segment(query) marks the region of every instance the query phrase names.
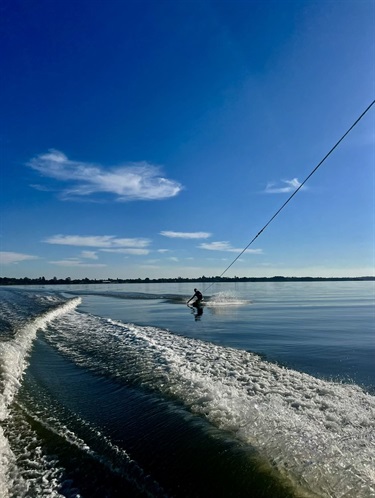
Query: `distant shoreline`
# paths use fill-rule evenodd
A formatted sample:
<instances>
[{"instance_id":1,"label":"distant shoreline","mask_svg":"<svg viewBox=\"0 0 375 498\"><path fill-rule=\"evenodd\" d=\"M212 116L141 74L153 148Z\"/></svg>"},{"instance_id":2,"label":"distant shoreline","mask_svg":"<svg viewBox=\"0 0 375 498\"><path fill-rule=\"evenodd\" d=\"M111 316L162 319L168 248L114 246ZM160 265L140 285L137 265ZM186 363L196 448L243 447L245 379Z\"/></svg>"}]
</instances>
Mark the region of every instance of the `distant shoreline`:
<instances>
[{"instance_id":1,"label":"distant shoreline","mask_svg":"<svg viewBox=\"0 0 375 498\"><path fill-rule=\"evenodd\" d=\"M94 284L128 284L151 283L207 283L218 282L222 283L229 282L233 283L240 282L314 282L337 281L375 281L375 276L351 277L286 277L282 276L266 277L207 277L203 276L198 278L184 278L180 277L174 278L156 278L152 279L148 278L128 279L90 279L86 278L82 279L73 279L69 277L62 279L58 279L55 277L51 279L47 279L43 277L35 278L23 277L25 278L0 277L0 286L19 285L60 285L67 284L71 285Z\"/></svg>"}]
</instances>

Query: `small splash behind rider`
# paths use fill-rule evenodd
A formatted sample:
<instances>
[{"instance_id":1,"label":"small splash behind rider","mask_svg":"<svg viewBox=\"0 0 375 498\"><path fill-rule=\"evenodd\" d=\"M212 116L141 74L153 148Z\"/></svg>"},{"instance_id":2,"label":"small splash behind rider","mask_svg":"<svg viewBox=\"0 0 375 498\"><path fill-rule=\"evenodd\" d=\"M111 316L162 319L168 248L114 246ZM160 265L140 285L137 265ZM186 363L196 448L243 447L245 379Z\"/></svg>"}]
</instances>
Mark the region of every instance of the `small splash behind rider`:
<instances>
[{"instance_id":1,"label":"small splash behind rider","mask_svg":"<svg viewBox=\"0 0 375 498\"><path fill-rule=\"evenodd\" d=\"M195 298L193 305L194 306L198 307L201 303L202 299L203 301L203 296L201 292L195 288L194 291L194 295L188 300L187 304L189 304L191 300Z\"/></svg>"}]
</instances>

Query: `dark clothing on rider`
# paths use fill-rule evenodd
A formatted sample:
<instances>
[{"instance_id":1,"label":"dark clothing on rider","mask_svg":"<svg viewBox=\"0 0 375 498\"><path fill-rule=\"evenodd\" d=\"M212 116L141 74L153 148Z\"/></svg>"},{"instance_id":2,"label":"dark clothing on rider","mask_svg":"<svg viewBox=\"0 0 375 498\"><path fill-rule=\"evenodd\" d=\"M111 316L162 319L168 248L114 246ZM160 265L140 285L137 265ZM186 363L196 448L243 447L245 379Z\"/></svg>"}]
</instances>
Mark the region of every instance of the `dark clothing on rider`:
<instances>
[{"instance_id":1,"label":"dark clothing on rider","mask_svg":"<svg viewBox=\"0 0 375 498\"><path fill-rule=\"evenodd\" d=\"M203 296L201 292L199 290L195 289L194 290L195 292L193 296L189 299L188 304L193 298L197 298L196 299L194 302L194 306L199 305L203 298Z\"/></svg>"},{"instance_id":2,"label":"dark clothing on rider","mask_svg":"<svg viewBox=\"0 0 375 498\"><path fill-rule=\"evenodd\" d=\"M203 298L203 297L202 293L198 290L197 289L194 295L198 300L202 300Z\"/></svg>"}]
</instances>

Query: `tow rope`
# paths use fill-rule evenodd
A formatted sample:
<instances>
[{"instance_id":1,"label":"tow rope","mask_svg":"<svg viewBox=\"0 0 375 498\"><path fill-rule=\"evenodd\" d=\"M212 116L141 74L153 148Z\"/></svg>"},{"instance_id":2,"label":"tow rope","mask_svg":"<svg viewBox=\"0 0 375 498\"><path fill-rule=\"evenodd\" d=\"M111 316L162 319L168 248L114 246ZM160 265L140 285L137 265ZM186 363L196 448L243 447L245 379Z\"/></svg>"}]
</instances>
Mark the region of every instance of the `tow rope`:
<instances>
[{"instance_id":1,"label":"tow rope","mask_svg":"<svg viewBox=\"0 0 375 498\"><path fill-rule=\"evenodd\" d=\"M375 99L371 103L362 113L350 127L342 136L324 157L310 173L294 192L290 196L284 203L269 220L263 227L253 238L248 244L236 257L229 265L219 276L220 279L245 252L253 243L260 235L271 223L279 214L311 177L319 168L330 155L365 115L375 103ZM205 288L203 292L207 291L211 287L216 283L214 282Z\"/></svg>"}]
</instances>

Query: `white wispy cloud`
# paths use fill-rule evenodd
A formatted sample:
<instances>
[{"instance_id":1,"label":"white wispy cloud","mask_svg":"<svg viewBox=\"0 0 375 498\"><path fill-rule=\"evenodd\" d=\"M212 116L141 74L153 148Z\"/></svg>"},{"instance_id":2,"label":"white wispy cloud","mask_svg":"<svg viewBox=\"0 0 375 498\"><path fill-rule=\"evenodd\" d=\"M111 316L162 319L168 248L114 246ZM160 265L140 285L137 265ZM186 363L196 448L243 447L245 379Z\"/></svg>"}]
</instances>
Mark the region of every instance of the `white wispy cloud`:
<instances>
[{"instance_id":1,"label":"white wispy cloud","mask_svg":"<svg viewBox=\"0 0 375 498\"><path fill-rule=\"evenodd\" d=\"M81 257L83 258L97 260L98 258L98 257L95 251L82 251L81 253Z\"/></svg>"},{"instance_id":2,"label":"white wispy cloud","mask_svg":"<svg viewBox=\"0 0 375 498\"><path fill-rule=\"evenodd\" d=\"M27 254L14 252L0 251L0 264L15 264L23 261L39 259L37 256L35 256Z\"/></svg>"},{"instance_id":3,"label":"white wispy cloud","mask_svg":"<svg viewBox=\"0 0 375 498\"><path fill-rule=\"evenodd\" d=\"M199 248L212 251L221 251L239 253L244 249L242 248L236 248L232 247L230 243L227 241L218 241L214 242L208 243L203 243L198 246ZM245 252L255 254L260 254L262 253L262 249L249 249Z\"/></svg>"},{"instance_id":4,"label":"white wispy cloud","mask_svg":"<svg viewBox=\"0 0 375 498\"><path fill-rule=\"evenodd\" d=\"M150 252L150 250L142 248L138 248L134 247L135 248L129 248L109 249L101 249L102 252L107 252L120 254L141 255L148 255Z\"/></svg>"},{"instance_id":5,"label":"white wispy cloud","mask_svg":"<svg viewBox=\"0 0 375 498\"><path fill-rule=\"evenodd\" d=\"M64 267L78 267L93 268L104 267L108 266L106 264L96 263L89 263L83 262L80 260L76 258L70 258L72 259L59 260L55 261L51 261L48 263Z\"/></svg>"},{"instance_id":6,"label":"white wispy cloud","mask_svg":"<svg viewBox=\"0 0 375 498\"><path fill-rule=\"evenodd\" d=\"M150 240L145 238L118 238L112 235L94 236L66 235L57 234L43 240L45 242L50 244L65 245L84 247L107 248L126 248L124 247L142 248L146 247L150 244Z\"/></svg>"},{"instance_id":7,"label":"white wispy cloud","mask_svg":"<svg viewBox=\"0 0 375 498\"><path fill-rule=\"evenodd\" d=\"M281 193L291 193L301 186L301 182L296 178L294 178L290 180L283 180L281 181L281 185L277 185L274 183L268 183L264 191L266 193L276 194Z\"/></svg>"},{"instance_id":8,"label":"white wispy cloud","mask_svg":"<svg viewBox=\"0 0 375 498\"><path fill-rule=\"evenodd\" d=\"M63 188L61 192L64 199L81 198L100 193L111 194L119 201L150 200L160 200L176 196L182 190L182 186L179 182L162 177L160 168L146 162L131 163L106 169L100 165L71 160L61 151L50 149L47 153L41 154L32 159L26 164L43 176L69 184L68 188Z\"/></svg>"},{"instance_id":9,"label":"white wispy cloud","mask_svg":"<svg viewBox=\"0 0 375 498\"><path fill-rule=\"evenodd\" d=\"M211 233L203 232L187 232L165 231L161 231L160 234L166 237L173 238L194 239L199 239L203 238L204 239L208 238L212 235Z\"/></svg>"}]
</instances>

